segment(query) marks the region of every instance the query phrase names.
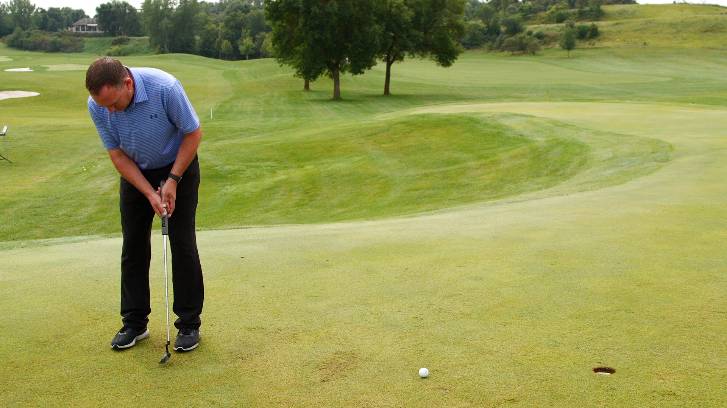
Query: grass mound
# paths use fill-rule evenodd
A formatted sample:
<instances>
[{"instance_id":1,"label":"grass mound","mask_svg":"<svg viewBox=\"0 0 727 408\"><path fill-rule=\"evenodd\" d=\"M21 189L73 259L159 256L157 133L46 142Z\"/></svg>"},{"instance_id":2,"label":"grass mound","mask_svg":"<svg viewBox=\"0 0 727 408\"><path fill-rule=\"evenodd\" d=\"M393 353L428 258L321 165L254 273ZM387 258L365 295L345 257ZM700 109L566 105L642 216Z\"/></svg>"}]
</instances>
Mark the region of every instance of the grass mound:
<instances>
[{"instance_id":1,"label":"grass mound","mask_svg":"<svg viewBox=\"0 0 727 408\"><path fill-rule=\"evenodd\" d=\"M512 128L490 118L462 115L417 115L356 126L341 126L318 133L306 133L295 137L285 136L275 139L238 139L215 144L208 152L217 158L213 172L206 174L213 184L209 188L216 191L224 191L224 195L207 203L211 207L207 215L212 224L223 224L225 219L237 219L246 224L319 222L374 218L427 211L470 202L488 200L548 187L574 175L585 164L588 148L585 144L548 133L537 139L518 133ZM240 153L234 156L221 154L229 149Z\"/></svg>"}]
</instances>

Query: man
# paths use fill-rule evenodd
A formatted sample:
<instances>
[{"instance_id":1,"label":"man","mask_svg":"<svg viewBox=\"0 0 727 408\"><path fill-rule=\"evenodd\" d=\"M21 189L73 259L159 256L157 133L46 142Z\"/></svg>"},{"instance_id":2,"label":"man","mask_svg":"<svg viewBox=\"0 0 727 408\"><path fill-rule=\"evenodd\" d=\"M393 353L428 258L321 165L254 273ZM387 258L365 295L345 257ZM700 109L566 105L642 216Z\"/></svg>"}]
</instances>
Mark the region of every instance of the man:
<instances>
[{"instance_id":1,"label":"man","mask_svg":"<svg viewBox=\"0 0 727 408\"><path fill-rule=\"evenodd\" d=\"M88 110L113 164L121 176L120 185L120 206L123 241L121 260L121 313L123 326L112 340L111 347L116 350L128 349L149 336L147 325L150 312L149 268L151 256L150 236L154 215L169 215L169 237L171 246L174 296L173 311L178 317L174 324L179 331L174 344L175 351L191 351L199 345L199 329L204 296L203 279L196 242L195 221L200 175L196 153L202 137L199 119L180 82L168 73L152 68L127 68L119 60L103 57L92 63L86 72L86 87L89 91Z\"/></svg>"}]
</instances>

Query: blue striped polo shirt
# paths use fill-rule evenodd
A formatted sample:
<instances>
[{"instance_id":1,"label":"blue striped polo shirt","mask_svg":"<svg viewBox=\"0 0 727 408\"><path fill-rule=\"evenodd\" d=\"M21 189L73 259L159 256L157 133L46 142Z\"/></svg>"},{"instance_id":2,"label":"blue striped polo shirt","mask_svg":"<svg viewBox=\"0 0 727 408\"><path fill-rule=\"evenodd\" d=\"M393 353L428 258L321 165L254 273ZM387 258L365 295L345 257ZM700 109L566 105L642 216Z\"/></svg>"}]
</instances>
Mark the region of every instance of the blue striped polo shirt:
<instances>
[{"instance_id":1,"label":"blue striped polo shirt","mask_svg":"<svg viewBox=\"0 0 727 408\"><path fill-rule=\"evenodd\" d=\"M199 119L180 82L170 74L154 68L130 68L134 83L134 99L124 111L109 112L105 107L98 105L89 95L88 102L88 109L105 148L109 150L114 149L121 149L142 169L154 169L166 166L175 160L184 136L198 129L200 125Z\"/></svg>"}]
</instances>

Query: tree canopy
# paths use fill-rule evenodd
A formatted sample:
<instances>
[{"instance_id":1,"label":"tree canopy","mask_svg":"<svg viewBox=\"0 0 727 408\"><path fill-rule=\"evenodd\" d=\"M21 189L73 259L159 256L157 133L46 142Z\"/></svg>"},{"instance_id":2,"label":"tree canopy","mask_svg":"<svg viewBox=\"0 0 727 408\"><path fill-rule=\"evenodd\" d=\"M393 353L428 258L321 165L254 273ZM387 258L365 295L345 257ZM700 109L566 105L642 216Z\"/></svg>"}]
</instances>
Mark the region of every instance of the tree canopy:
<instances>
[{"instance_id":1,"label":"tree canopy","mask_svg":"<svg viewBox=\"0 0 727 408\"><path fill-rule=\"evenodd\" d=\"M360 74L373 67L378 59L384 60L387 71L383 94L390 94L391 65L407 56L430 57L442 66L450 66L461 52L459 40L463 33L462 15L464 11L464 0L268 0L266 4L267 16L272 28L272 42L276 57L282 63L293 67L297 75L307 80L313 80L324 74L333 79L333 99L340 99L340 75L344 73Z\"/></svg>"},{"instance_id":2,"label":"tree canopy","mask_svg":"<svg viewBox=\"0 0 727 408\"><path fill-rule=\"evenodd\" d=\"M430 57L442 66L449 66L454 62L461 51L460 40L464 32L464 27L462 17L464 10L464 0L378 0L377 5L377 21L381 25L378 56L386 65L386 73L384 89L384 95L390 95L391 66L396 62L403 61L406 56L423 57Z\"/></svg>"},{"instance_id":3,"label":"tree canopy","mask_svg":"<svg viewBox=\"0 0 727 408\"><path fill-rule=\"evenodd\" d=\"M133 35L139 35L141 32L141 25L140 18L135 8L125 1L113 0L113 1L99 5L96 9L97 14L96 18L99 25L100 29L114 36L122 35L126 36Z\"/></svg>"},{"instance_id":4,"label":"tree canopy","mask_svg":"<svg viewBox=\"0 0 727 408\"><path fill-rule=\"evenodd\" d=\"M333 100L341 99L340 84L340 75L344 73L361 74L375 65L381 28L376 22L375 15L370 11L375 10L376 0L270 0L266 2L268 12L267 16L273 27L273 43L280 61L293 67L299 75L306 79L313 80L322 75L327 75L333 79Z\"/></svg>"}]
</instances>

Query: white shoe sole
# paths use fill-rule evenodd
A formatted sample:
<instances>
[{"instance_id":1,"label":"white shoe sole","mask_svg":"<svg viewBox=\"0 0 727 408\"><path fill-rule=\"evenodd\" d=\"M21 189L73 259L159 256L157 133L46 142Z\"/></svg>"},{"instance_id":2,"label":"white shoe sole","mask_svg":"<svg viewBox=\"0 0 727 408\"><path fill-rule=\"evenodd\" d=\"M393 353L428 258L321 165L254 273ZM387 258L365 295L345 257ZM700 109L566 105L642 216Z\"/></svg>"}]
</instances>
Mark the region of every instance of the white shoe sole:
<instances>
[{"instance_id":1,"label":"white shoe sole","mask_svg":"<svg viewBox=\"0 0 727 408\"><path fill-rule=\"evenodd\" d=\"M148 328L145 332L135 337L129 344L123 346L115 345L117 346L112 345L111 348L114 349L126 349L132 347L137 343L135 342L148 338L149 336L149 331Z\"/></svg>"},{"instance_id":2,"label":"white shoe sole","mask_svg":"<svg viewBox=\"0 0 727 408\"><path fill-rule=\"evenodd\" d=\"M188 348L178 347L175 346L174 349L176 351L181 351L185 352L190 351L195 349L199 346L199 342Z\"/></svg>"}]
</instances>

